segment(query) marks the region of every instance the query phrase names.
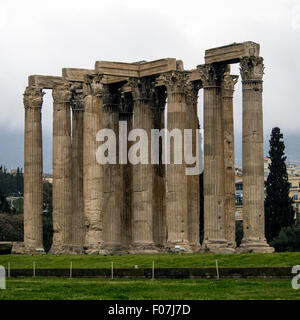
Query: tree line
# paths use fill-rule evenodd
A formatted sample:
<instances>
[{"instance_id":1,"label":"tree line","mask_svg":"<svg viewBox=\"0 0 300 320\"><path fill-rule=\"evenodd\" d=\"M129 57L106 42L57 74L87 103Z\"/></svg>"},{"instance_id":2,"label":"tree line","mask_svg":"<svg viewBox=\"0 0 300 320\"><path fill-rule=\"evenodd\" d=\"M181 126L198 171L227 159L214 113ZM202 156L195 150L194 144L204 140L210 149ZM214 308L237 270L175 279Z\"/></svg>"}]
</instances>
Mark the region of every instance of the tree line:
<instances>
[{"instance_id":1,"label":"tree line","mask_svg":"<svg viewBox=\"0 0 300 320\"><path fill-rule=\"evenodd\" d=\"M23 241L24 237L23 210L24 179L22 169L19 168L13 173L7 170L6 166L0 165L0 241ZM43 237L45 250L48 251L51 247L53 235L52 206L52 184L44 180L43 185ZM16 197L13 201L10 202L6 199L10 197Z\"/></svg>"}]
</instances>

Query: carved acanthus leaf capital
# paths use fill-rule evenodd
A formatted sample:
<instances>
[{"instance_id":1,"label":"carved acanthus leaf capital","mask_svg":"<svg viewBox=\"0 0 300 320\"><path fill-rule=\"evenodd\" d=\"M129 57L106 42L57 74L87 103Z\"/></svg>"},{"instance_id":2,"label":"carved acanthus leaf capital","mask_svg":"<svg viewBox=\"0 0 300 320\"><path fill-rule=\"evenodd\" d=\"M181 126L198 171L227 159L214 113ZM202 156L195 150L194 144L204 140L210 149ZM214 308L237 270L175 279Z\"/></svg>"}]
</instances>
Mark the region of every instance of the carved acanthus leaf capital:
<instances>
[{"instance_id":1,"label":"carved acanthus leaf capital","mask_svg":"<svg viewBox=\"0 0 300 320\"><path fill-rule=\"evenodd\" d=\"M231 76L230 71L224 73L222 84L222 89L225 94L233 94L234 90L234 87L238 80L239 76L237 75L232 75Z\"/></svg>"},{"instance_id":2,"label":"carved acanthus leaf capital","mask_svg":"<svg viewBox=\"0 0 300 320\"><path fill-rule=\"evenodd\" d=\"M205 64L203 65L199 65L197 68L203 87L213 87L220 86L224 74L228 69L228 65L224 64L219 65L211 64Z\"/></svg>"},{"instance_id":3,"label":"carved acanthus leaf capital","mask_svg":"<svg viewBox=\"0 0 300 320\"><path fill-rule=\"evenodd\" d=\"M201 88L202 88L202 84L201 81L191 81L187 84L186 89L187 102L192 104L197 103L198 97L198 93Z\"/></svg>"},{"instance_id":4,"label":"carved acanthus leaf capital","mask_svg":"<svg viewBox=\"0 0 300 320\"><path fill-rule=\"evenodd\" d=\"M34 86L28 86L25 90L24 94L23 95L23 101L25 109L30 108L41 108L43 103L43 97L45 93L43 92L41 88Z\"/></svg>"},{"instance_id":5,"label":"carved acanthus leaf capital","mask_svg":"<svg viewBox=\"0 0 300 320\"><path fill-rule=\"evenodd\" d=\"M121 88L120 91L120 99L119 110L120 114L124 116L125 115L128 117L132 115L133 111L133 104L132 95L128 92L124 92L123 88Z\"/></svg>"},{"instance_id":6,"label":"carved acanthus leaf capital","mask_svg":"<svg viewBox=\"0 0 300 320\"><path fill-rule=\"evenodd\" d=\"M71 87L69 83L65 83L57 85L56 85L53 87L52 94L54 102L59 104L62 103L68 103L71 101L72 97Z\"/></svg>"},{"instance_id":7,"label":"carved acanthus leaf capital","mask_svg":"<svg viewBox=\"0 0 300 320\"><path fill-rule=\"evenodd\" d=\"M89 75L85 75L84 80L85 83L84 88L84 95L90 95L99 97L103 95L104 91L104 86L102 82L103 76L104 75L95 74L91 75L90 73Z\"/></svg>"},{"instance_id":8,"label":"carved acanthus leaf capital","mask_svg":"<svg viewBox=\"0 0 300 320\"><path fill-rule=\"evenodd\" d=\"M73 111L83 111L84 109L84 100L83 87L83 83L81 82L72 82L71 85L71 90L72 96L71 103L71 107Z\"/></svg>"},{"instance_id":9,"label":"carved acanthus leaf capital","mask_svg":"<svg viewBox=\"0 0 300 320\"><path fill-rule=\"evenodd\" d=\"M173 72L168 72L160 75L157 80L158 83L162 83L166 86L168 93L185 93L187 84L189 77L190 72L184 71L171 71Z\"/></svg>"},{"instance_id":10,"label":"carved acanthus leaf capital","mask_svg":"<svg viewBox=\"0 0 300 320\"><path fill-rule=\"evenodd\" d=\"M151 99L154 86L153 79L152 77L146 77L142 78L131 78L128 80L128 84L131 88L132 92L132 96L134 100L139 99L147 100Z\"/></svg>"},{"instance_id":11,"label":"carved acanthus leaf capital","mask_svg":"<svg viewBox=\"0 0 300 320\"><path fill-rule=\"evenodd\" d=\"M241 76L243 81L262 81L263 76L265 67L264 66L262 57L250 56L252 57L243 57L240 62L240 70Z\"/></svg>"}]
</instances>

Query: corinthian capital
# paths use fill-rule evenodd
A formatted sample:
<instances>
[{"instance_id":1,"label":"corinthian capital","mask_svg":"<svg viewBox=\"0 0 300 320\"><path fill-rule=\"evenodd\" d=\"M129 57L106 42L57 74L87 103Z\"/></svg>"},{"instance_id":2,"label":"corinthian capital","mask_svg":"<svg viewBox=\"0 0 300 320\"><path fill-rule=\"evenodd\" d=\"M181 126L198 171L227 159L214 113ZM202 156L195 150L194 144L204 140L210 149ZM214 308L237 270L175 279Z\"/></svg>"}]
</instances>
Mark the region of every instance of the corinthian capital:
<instances>
[{"instance_id":1,"label":"corinthian capital","mask_svg":"<svg viewBox=\"0 0 300 320\"><path fill-rule=\"evenodd\" d=\"M240 62L240 70L241 76L243 81L262 81L262 80L264 73L264 68L263 59L264 58L260 57L250 56L252 57L243 57Z\"/></svg>"},{"instance_id":2,"label":"corinthian capital","mask_svg":"<svg viewBox=\"0 0 300 320\"><path fill-rule=\"evenodd\" d=\"M221 84L224 73L228 70L228 66L227 65L206 64L197 66L197 69L204 88L207 87L213 87L220 86Z\"/></svg>"},{"instance_id":3,"label":"corinthian capital","mask_svg":"<svg viewBox=\"0 0 300 320\"><path fill-rule=\"evenodd\" d=\"M103 76L102 75L94 74L92 75L85 75L84 80L85 83L84 88L84 95L91 95L99 97L104 93L104 87L102 81Z\"/></svg>"},{"instance_id":4,"label":"corinthian capital","mask_svg":"<svg viewBox=\"0 0 300 320\"><path fill-rule=\"evenodd\" d=\"M202 84L201 81L192 81L187 84L186 88L187 102L193 104L193 103L197 103L198 97L198 93L201 88L202 88Z\"/></svg>"},{"instance_id":5,"label":"corinthian capital","mask_svg":"<svg viewBox=\"0 0 300 320\"><path fill-rule=\"evenodd\" d=\"M190 72L182 71L173 71L171 72L165 73L160 75L160 77L156 80L160 83L162 83L166 86L168 93L184 93L186 90L186 88L189 77Z\"/></svg>"},{"instance_id":6,"label":"corinthian capital","mask_svg":"<svg viewBox=\"0 0 300 320\"><path fill-rule=\"evenodd\" d=\"M30 86L26 88L24 93L23 96L23 101L25 109L30 108L41 108L43 103L43 95L45 94L42 90L41 88L34 86Z\"/></svg>"},{"instance_id":7,"label":"corinthian capital","mask_svg":"<svg viewBox=\"0 0 300 320\"><path fill-rule=\"evenodd\" d=\"M153 88L154 90L153 78L151 77L146 77L142 78L130 78L128 82L128 84L131 88L132 92L132 96L134 100L138 99L139 100L147 100L151 99Z\"/></svg>"},{"instance_id":8,"label":"corinthian capital","mask_svg":"<svg viewBox=\"0 0 300 320\"><path fill-rule=\"evenodd\" d=\"M70 102L72 98L72 94L70 85L68 83L65 83L54 86L54 87L52 91L52 95L53 97L54 103L66 103Z\"/></svg>"},{"instance_id":9,"label":"corinthian capital","mask_svg":"<svg viewBox=\"0 0 300 320\"><path fill-rule=\"evenodd\" d=\"M80 82L73 82L71 86L72 99L71 102L71 107L73 111L83 111L84 109L84 99L83 88L83 84Z\"/></svg>"},{"instance_id":10,"label":"corinthian capital","mask_svg":"<svg viewBox=\"0 0 300 320\"><path fill-rule=\"evenodd\" d=\"M227 96L226 95L232 96L234 91L234 87L238 80L239 76L237 75L232 75L231 76L230 71L228 71L224 73L222 84L223 96Z\"/></svg>"}]
</instances>

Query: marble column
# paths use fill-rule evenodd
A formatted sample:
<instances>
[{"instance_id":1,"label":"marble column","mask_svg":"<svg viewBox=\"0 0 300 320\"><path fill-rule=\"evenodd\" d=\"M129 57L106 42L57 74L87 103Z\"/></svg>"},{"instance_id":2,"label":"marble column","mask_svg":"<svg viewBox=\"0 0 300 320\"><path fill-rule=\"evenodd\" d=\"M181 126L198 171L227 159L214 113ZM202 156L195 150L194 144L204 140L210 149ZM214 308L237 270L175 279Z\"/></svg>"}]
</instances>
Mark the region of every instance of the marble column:
<instances>
[{"instance_id":1,"label":"marble column","mask_svg":"<svg viewBox=\"0 0 300 320\"><path fill-rule=\"evenodd\" d=\"M131 253L153 253L158 252L154 242L153 224L154 216L154 201L155 201L153 192L154 174L153 166L151 164L151 145L150 140L151 134L151 130L153 126L153 112L152 108L153 104L152 97L152 85L153 79L145 77L140 79L130 79L129 84L132 90L134 116L133 125L133 129L141 129L145 130L148 136L147 142L148 144L148 158L145 160L149 163L140 163L132 165L132 184L133 188L132 199L132 245ZM141 154L141 158L145 157Z\"/></svg>"},{"instance_id":2,"label":"marble column","mask_svg":"<svg viewBox=\"0 0 300 320\"><path fill-rule=\"evenodd\" d=\"M54 232L53 237L53 242L50 253L55 254L68 253L72 252L72 183L71 146L71 129L70 108L71 94L70 87L68 83L58 85L54 86L52 93L53 97L53 183L53 228Z\"/></svg>"},{"instance_id":3,"label":"marble column","mask_svg":"<svg viewBox=\"0 0 300 320\"><path fill-rule=\"evenodd\" d=\"M263 144L263 112L262 105L263 79L264 69L263 58L259 57L243 57L240 63L240 70L242 79L243 93L243 222L244 236L240 248L242 252L272 253L275 250L267 244L265 237L264 197L264 167Z\"/></svg>"},{"instance_id":4,"label":"marble column","mask_svg":"<svg viewBox=\"0 0 300 320\"><path fill-rule=\"evenodd\" d=\"M230 69L228 65L228 70L224 74L222 85L223 120L224 134L224 163L225 177L224 175L225 183L225 198L224 202L225 220L225 237L228 243L228 246L234 248L236 247L235 236L235 167L234 144L234 128L233 105L233 100L234 86L238 80L238 76L230 75Z\"/></svg>"},{"instance_id":5,"label":"marble column","mask_svg":"<svg viewBox=\"0 0 300 320\"><path fill-rule=\"evenodd\" d=\"M188 224L188 238L194 252L199 251L200 247L200 228L200 193L199 174L195 174L191 175L187 175L187 202ZM196 157L196 148L198 140L197 141L198 118L197 111L198 93L202 83L198 82L189 82L187 86L187 102L186 125L186 129L192 129L192 155ZM186 167L190 170L197 165L195 164L187 164Z\"/></svg>"},{"instance_id":6,"label":"marble column","mask_svg":"<svg viewBox=\"0 0 300 320\"><path fill-rule=\"evenodd\" d=\"M101 165L97 163L96 152L101 143L96 141L97 132L102 128L101 119L102 98L103 90L103 85L101 81L102 77L95 75L88 75L85 77L84 90L84 97L85 108L83 124L83 168L84 172L83 181L84 208L85 222L85 238L84 249L87 254L97 254L102 253L104 244L103 239L103 171Z\"/></svg>"},{"instance_id":7,"label":"marble column","mask_svg":"<svg viewBox=\"0 0 300 320\"><path fill-rule=\"evenodd\" d=\"M166 165L162 157L163 140L159 138L159 163L152 165L154 173L153 180L153 198L154 206L153 229L153 236L155 245L162 250L164 250L167 238L166 211ZM163 86L157 86L153 91L153 104L152 108L153 114L153 128L156 129L161 130L165 128L165 109L167 93L166 92L166 88Z\"/></svg>"},{"instance_id":8,"label":"marble column","mask_svg":"<svg viewBox=\"0 0 300 320\"><path fill-rule=\"evenodd\" d=\"M83 248L85 235L84 218L83 186L83 129L84 107L82 84L78 84L72 86L72 100L71 104L72 112L72 235L73 251L77 253L83 253Z\"/></svg>"},{"instance_id":9,"label":"marble column","mask_svg":"<svg viewBox=\"0 0 300 320\"><path fill-rule=\"evenodd\" d=\"M126 159L125 163L120 163L121 177L121 187L122 191L121 198L121 203L124 203L121 207L121 235L122 243L125 248L129 248L132 242L132 196L133 192L132 179L132 165L128 161L128 150L132 143L128 141L126 146L122 150L126 152ZM125 122L127 125L126 132L121 132L121 134L127 138L129 133L132 129L133 121L133 105L132 94L129 92L124 92L124 88L121 91L121 101L119 113L119 121ZM119 155L120 158L120 152Z\"/></svg>"},{"instance_id":10,"label":"marble column","mask_svg":"<svg viewBox=\"0 0 300 320\"><path fill-rule=\"evenodd\" d=\"M122 252L123 244L121 234L123 230L121 228L121 208L124 204L123 202L121 168L119 162L119 155L117 150L119 143L119 114L120 98L119 87L116 85L111 85L105 84L103 86L102 103L100 112L101 114L101 124L102 128L111 129L115 134L116 140L115 163L110 163L102 164L103 176L103 203L102 207L103 213L103 230L104 248L107 253L113 253Z\"/></svg>"},{"instance_id":11,"label":"marble column","mask_svg":"<svg viewBox=\"0 0 300 320\"><path fill-rule=\"evenodd\" d=\"M43 93L41 88L33 86L30 86L26 88L24 95L25 119L25 134L24 157L24 234L25 252L30 253L35 253L37 249L43 249L43 228L42 224L43 202L43 188L42 175L43 171L42 154L42 136L41 113L41 109L43 101Z\"/></svg>"},{"instance_id":12,"label":"marble column","mask_svg":"<svg viewBox=\"0 0 300 320\"><path fill-rule=\"evenodd\" d=\"M225 68L221 65L206 64L198 66L198 69L204 90L204 238L202 246L206 251L217 253L230 253L234 251L232 248L228 248L225 236L225 214L224 207L225 185L224 162L224 146L223 121L222 117L223 113L221 94L221 83Z\"/></svg>"},{"instance_id":13,"label":"marble column","mask_svg":"<svg viewBox=\"0 0 300 320\"><path fill-rule=\"evenodd\" d=\"M170 147L170 162L167 166L167 192L166 209L167 231L167 241L166 245L170 250L174 250L175 246L179 246L188 252L192 251L189 240L188 231L188 208L187 203L188 193L187 184L186 165L184 161L183 144L183 136L186 125L187 103L186 102L186 85L188 78L188 73L181 71L176 71L163 74L160 77L167 89L167 128L170 134L173 129L179 129L181 133L182 150L180 150L177 145L175 148L174 137L167 142ZM180 164L175 163L175 157L177 157L181 154L182 158L182 163Z\"/></svg>"}]
</instances>

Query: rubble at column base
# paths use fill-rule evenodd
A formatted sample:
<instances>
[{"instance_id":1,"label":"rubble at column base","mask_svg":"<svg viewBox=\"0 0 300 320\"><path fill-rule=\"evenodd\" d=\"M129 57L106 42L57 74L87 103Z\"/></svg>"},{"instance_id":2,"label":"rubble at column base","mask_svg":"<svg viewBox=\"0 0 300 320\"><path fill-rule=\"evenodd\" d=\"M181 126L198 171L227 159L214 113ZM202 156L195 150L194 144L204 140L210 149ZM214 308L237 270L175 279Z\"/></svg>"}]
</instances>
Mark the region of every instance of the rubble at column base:
<instances>
[{"instance_id":1,"label":"rubble at column base","mask_svg":"<svg viewBox=\"0 0 300 320\"><path fill-rule=\"evenodd\" d=\"M161 251L155 244L150 242L151 243L136 243L131 245L129 251L130 254L156 254L161 252Z\"/></svg>"},{"instance_id":2,"label":"rubble at column base","mask_svg":"<svg viewBox=\"0 0 300 320\"><path fill-rule=\"evenodd\" d=\"M272 247L268 245L266 241L243 241L239 247L237 249L237 253L274 253L275 249Z\"/></svg>"},{"instance_id":3,"label":"rubble at column base","mask_svg":"<svg viewBox=\"0 0 300 320\"><path fill-rule=\"evenodd\" d=\"M203 251L207 253L222 254L233 254L237 251L234 248L230 247L229 247L227 243L223 241L218 242L216 241L212 242L206 241L208 242L204 242L202 246Z\"/></svg>"},{"instance_id":4,"label":"rubble at column base","mask_svg":"<svg viewBox=\"0 0 300 320\"><path fill-rule=\"evenodd\" d=\"M49 252L49 254L57 255L64 254L76 254L76 251L75 253L72 245L59 245L53 244Z\"/></svg>"}]
</instances>

